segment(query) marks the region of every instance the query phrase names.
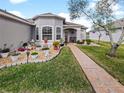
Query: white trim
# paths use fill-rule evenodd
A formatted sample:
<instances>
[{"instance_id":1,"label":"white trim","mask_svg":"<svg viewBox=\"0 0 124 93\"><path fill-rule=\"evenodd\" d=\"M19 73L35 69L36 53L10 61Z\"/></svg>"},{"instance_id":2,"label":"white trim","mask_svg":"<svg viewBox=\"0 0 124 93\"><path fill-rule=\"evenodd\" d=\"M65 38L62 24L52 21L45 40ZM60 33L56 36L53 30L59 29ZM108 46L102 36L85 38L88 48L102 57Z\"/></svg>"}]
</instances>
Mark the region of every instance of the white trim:
<instances>
[{"instance_id":1,"label":"white trim","mask_svg":"<svg viewBox=\"0 0 124 93\"><path fill-rule=\"evenodd\" d=\"M58 40L56 38L57 32L56 34L57 30L57 27L61 28L61 38L59 39L63 38L62 35L63 37L62 33L63 35L62 31L63 33L63 26L57 26L59 25L55 26L55 40Z\"/></svg>"},{"instance_id":2,"label":"white trim","mask_svg":"<svg viewBox=\"0 0 124 93\"><path fill-rule=\"evenodd\" d=\"M38 26L36 26L35 33L35 39L36 41L40 41L40 27ZM38 29L39 40L37 40L37 35L36 37L37 33L36 35L37 31L36 33L37 27Z\"/></svg>"}]
</instances>

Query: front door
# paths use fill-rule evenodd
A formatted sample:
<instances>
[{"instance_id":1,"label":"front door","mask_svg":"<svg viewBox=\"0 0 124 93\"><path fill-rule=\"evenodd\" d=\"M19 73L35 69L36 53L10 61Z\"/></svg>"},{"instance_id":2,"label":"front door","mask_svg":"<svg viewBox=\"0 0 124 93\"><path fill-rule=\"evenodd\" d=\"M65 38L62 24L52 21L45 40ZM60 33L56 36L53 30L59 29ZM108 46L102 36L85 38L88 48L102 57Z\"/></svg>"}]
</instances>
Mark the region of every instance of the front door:
<instances>
[{"instance_id":1,"label":"front door","mask_svg":"<svg viewBox=\"0 0 124 93\"><path fill-rule=\"evenodd\" d=\"M68 34L69 33L65 32L65 43L68 43Z\"/></svg>"},{"instance_id":2,"label":"front door","mask_svg":"<svg viewBox=\"0 0 124 93\"><path fill-rule=\"evenodd\" d=\"M72 43L76 43L76 37L70 37L70 40L68 40Z\"/></svg>"}]
</instances>

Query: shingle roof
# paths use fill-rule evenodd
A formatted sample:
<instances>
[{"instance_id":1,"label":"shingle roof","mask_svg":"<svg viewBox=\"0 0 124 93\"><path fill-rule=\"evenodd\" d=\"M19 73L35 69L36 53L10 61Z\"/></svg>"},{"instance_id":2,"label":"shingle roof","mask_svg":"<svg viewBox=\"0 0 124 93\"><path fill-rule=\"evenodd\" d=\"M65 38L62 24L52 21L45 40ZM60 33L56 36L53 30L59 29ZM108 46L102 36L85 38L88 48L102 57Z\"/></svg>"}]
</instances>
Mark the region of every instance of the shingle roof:
<instances>
[{"instance_id":1,"label":"shingle roof","mask_svg":"<svg viewBox=\"0 0 124 93\"><path fill-rule=\"evenodd\" d=\"M65 22L64 26L74 26L81 27L87 29L87 27L83 26L83 25L70 22Z\"/></svg>"}]
</instances>

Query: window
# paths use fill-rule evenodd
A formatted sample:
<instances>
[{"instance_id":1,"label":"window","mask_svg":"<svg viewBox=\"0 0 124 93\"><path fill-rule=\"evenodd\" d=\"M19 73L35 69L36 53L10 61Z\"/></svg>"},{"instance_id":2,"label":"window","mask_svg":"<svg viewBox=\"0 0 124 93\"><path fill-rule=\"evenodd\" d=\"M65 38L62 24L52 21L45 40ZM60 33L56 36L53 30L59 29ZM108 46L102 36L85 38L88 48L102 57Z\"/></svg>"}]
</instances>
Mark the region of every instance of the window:
<instances>
[{"instance_id":1,"label":"window","mask_svg":"<svg viewBox=\"0 0 124 93\"><path fill-rule=\"evenodd\" d=\"M56 29L56 40L60 40L61 38L61 29L62 28L58 27Z\"/></svg>"},{"instance_id":2,"label":"window","mask_svg":"<svg viewBox=\"0 0 124 93\"><path fill-rule=\"evenodd\" d=\"M39 30L37 26L36 31L36 40L39 40Z\"/></svg>"},{"instance_id":3,"label":"window","mask_svg":"<svg viewBox=\"0 0 124 93\"><path fill-rule=\"evenodd\" d=\"M47 40L52 40L52 27L46 26L42 28L42 38L43 40L47 38Z\"/></svg>"}]
</instances>

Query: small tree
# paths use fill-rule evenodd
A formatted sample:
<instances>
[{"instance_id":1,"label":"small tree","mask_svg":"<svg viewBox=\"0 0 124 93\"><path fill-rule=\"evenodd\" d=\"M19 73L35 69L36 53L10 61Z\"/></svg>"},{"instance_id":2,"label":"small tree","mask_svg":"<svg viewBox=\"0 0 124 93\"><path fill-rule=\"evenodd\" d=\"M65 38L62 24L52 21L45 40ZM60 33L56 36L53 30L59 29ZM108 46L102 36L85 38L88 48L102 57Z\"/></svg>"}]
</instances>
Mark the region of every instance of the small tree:
<instances>
[{"instance_id":1,"label":"small tree","mask_svg":"<svg viewBox=\"0 0 124 93\"><path fill-rule=\"evenodd\" d=\"M97 40L98 42L99 44L102 36L101 30L100 32L100 27L97 25L92 25L92 28L93 32L98 32L98 40Z\"/></svg>"},{"instance_id":2,"label":"small tree","mask_svg":"<svg viewBox=\"0 0 124 93\"><path fill-rule=\"evenodd\" d=\"M116 44L113 40L112 34L113 30L112 26L113 28L113 21L115 20L114 13L113 9L111 8L115 5L120 3L119 2L122 0L98 0L96 1L94 9L89 8L89 4L90 0L69 0L69 3L68 1L70 15L72 20L77 18L81 18L80 17L85 15L88 19L92 21L92 23L98 26L108 33L108 35L110 39L111 48L108 54L108 55L112 57L116 56L116 52L118 48L124 40L123 38L124 36L124 30L122 26L122 32L120 37L117 43ZM99 37L101 37L100 35Z\"/></svg>"}]
</instances>

